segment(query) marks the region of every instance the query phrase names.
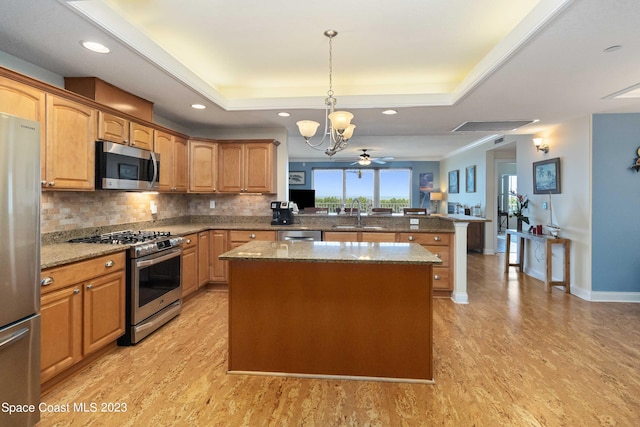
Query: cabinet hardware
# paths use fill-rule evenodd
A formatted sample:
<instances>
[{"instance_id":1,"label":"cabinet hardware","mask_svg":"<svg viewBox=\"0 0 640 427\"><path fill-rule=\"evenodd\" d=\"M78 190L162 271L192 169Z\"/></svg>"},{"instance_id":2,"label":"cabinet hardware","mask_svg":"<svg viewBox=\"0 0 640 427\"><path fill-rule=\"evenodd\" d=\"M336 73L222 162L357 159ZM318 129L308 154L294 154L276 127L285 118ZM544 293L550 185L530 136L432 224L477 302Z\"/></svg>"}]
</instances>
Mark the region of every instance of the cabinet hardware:
<instances>
[{"instance_id":1,"label":"cabinet hardware","mask_svg":"<svg viewBox=\"0 0 640 427\"><path fill-rule=\"evenodd\" d=\"M105 267L108 268L113 267L115 264L116 263L112 260L108 260L105 264Z\"/></svg>"},{"instance_id":2,"label":"cabinet hardware","mask_svg":"<svg viewBox=\"0 0 640 427\"><path fill-rule=\"evenodd\" d=\"M187 239L186 242L186 244L190 244L191 243L191 239Z\"/></svg>"},{"instance_id":3,"label":"cabinet hardware","mask_svg":"<svg viewBox=\"0 0 640 427\"><path fill-rule=\"evenodd\" d=\"M47 185L51 187L55 186L55 182L53 181L49 181Z\"/></svg>"},{"instance_id":4,"label":"cabinet hardware","mask_svg":"<svg viewBox=\"0 0 640 427\"><path fill-rule=\"evenodd\" d=\"M54 279L51 277L46 277L41 280L41 286L46 286L50 285L54 283Z\"/></svg>"},{"instance_id":5,"label":"cabinet hardware","mask_svg":"<svg viewBox=\"0 0 640 427\"><path fill-rule=\"evenodd\" d=\"M434 255L439 258L441 258L441 255L439 253L435 253Z\"/></svg>"},{"instance_id":6,"label":"cabinet hardware","mask_svg":"<svg viewBox=\"0 0 640 427\"><path fill-rule=\"evenodd\" d=\"M441 278L441 276L436 274L435 276L434 274L434 280L440 280Z\"/></svg>"},{"instance_id":7,"label":"cabinet hardware","mask_svg":"<svg viewBox=\"0 0 640 427\"><path fill-rule=\"evenodd\" d=\"M439 236L435 236L434 239L434 241L441 241L441 237Z\"/></svg>"},{"instance_id":8,"label":"cabinet hardware","mask_svg":"<svg viewBox=\"0 0 640 427\"><path fill-rule=\"evenodd\" d=\"M42 182L41 180L41 186L46 186L47 182L43 180Z\"/></svg>"},{"instance_id":9,"label":"cabinet hardware","mask_svg":"<svg viewBox=\"0 0 640 427\"><path fill-rule=\"evenodd\" d=\"M76 290L75 288L73 292L74 294L78 294L80 293L80 289L76 288Z\"/></svg>"},{"instance_id":10,"label":"cabinet hardware","mask_svg":"<svg viewBox=\"0 0 640 427\"><path fill-rule=\"evenodd\" d=\"M409 236L408 239L410 241L414 241L415 240L414 236Z\"/></svg>"},{"instance_id":11,"label":"cabinet hardware","mask_svg":"<svg viewBox=\"0 0 640 427\"><path fill-rule=\"evenodd\" d=\"M93 285L92 284L88 284L86 287L87 290L91 290L93 287Z\"/></svg>"},{"instance_id":12,"label":"cabinet hardware","mask_svg":"<svg viewBox=\"0 0 640 427\"><path fill-rule=\"evenodd\" d=\"M252 233L252 235L251 233L249 237L252 239L255 239L256 237L256 235Z\"/></svg>"}]
</instances>

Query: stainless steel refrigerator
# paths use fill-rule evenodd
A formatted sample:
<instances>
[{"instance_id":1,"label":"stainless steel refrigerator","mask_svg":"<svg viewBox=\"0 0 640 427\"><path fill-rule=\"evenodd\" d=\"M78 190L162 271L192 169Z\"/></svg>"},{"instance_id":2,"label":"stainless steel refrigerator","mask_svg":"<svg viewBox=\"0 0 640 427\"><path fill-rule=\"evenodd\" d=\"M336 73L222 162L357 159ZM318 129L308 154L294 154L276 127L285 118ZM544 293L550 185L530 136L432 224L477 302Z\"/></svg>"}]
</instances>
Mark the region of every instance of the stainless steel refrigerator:
<instances>
[{"instance_id":1,"label":"stainless steel refrigerator","mask_svg":"<svg viewBox=\"0 0 640 427\"><path fill-rule=\"evenodd\" d=\"M40 125L36 122L0 113L0 426L31 426L38 422L40 415L38 409L40 398L40 239Z\"/></svg>"}]
</instances>

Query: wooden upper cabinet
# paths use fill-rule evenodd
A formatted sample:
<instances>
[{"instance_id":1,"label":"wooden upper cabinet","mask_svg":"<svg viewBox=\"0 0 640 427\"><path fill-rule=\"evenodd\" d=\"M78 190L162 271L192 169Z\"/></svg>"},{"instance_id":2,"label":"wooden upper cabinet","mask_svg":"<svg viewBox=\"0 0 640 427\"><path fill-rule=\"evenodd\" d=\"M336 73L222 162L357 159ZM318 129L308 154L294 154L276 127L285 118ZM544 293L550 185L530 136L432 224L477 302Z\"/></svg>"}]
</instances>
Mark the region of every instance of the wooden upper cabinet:
<instances>
[{"instance_id":1,"label":"wooden upper cabinet","mask_svg":"<svg viewBox=\"0 0 640 427\"><path fill-rule=\"evenodd\" d=\"M218 191L226 193L276 193L276 158L277 141L267 140L250 140L247 141L219 142L219 174Z\"/></svg>"},{"instance_id":2,"label":"wooden upper cabinet","mask_svg":"<svg viewBox=\"0 0 640 427\"><path fill-rule=\"evenodd\" d=\"M146 150L153 151L154 147L154 129L109 113L99 111L98 116L98 139L104 140L126 145L134 146Z\"/></svg>"},{"instance_id":3,"label":"wooden upper cabinet","mask_svg":"<svg viewBox=\"0 0 640 427\"><path fill-rule=\"evenodd\" d=\"M216 169L217 167L217 144L213 142L208 141L190 140L188 144L189 150L189 162L190 166L189 191L200 193L211 193L216 191L217 179Z\"/></svg>"},{"instance_id":4,"label":"wooden upper cabinet","mask_svg":"<svg viewBox=\"0 0 640 427\"><path fill-rule=\"evenodd\" d=\"M46 94L46 150L41 155L45 163L45 171L42 177L44 188L49 189L80 190L94 190L94 165L96 132L95 134L96 111L90 107L52 95Z\"/></svg>"},{"instance_id":5,"label":"wooden upper cabinet","mask_svg":"<svg viewBox=\"0 0 640 427\"><path fill-rule=\"evenodd\" d=\"M41 151L41 174L44 178L45 169L44 154L46 148L45 143L46 130L45 129L45 92L7 78L0 77L0 112L35 121L40 123Z\"/></svg>"},{"instance_id":6,"label":"wooden upper cabinet","mask_svg":"<svg viewBox=\"0 0 640 427\"><path fill-rule=\"evenodd\" d=\"M186 192L188 188L188 168L187 163L188 153L187 140L163 131L156 131L155 136L154 151L160 155L160 167L159 190L169 192Z\"/></svg>"}]
</instances>

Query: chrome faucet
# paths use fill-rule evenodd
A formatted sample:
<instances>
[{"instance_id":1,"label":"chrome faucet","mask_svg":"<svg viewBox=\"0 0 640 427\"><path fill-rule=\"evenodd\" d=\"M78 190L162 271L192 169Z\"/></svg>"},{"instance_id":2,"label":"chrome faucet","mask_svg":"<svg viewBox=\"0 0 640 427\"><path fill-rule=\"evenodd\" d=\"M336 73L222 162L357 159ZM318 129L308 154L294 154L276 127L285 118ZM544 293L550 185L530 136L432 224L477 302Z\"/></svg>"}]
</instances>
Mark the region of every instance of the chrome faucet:
<instances>
[{"instance_id":1,"label":"chrome faucet","mask_svg":"<svg viewBox=\"0 0 640 427\"><path fill-rule=\"evenodd\" d=\"M356 225L357 227L361 227L361 213L362 209L360 200L356 198L355 197L352 201L351 205L350 216L353 216L354 206L357 201L358 207Z\"/></svg>"}]
</instances>

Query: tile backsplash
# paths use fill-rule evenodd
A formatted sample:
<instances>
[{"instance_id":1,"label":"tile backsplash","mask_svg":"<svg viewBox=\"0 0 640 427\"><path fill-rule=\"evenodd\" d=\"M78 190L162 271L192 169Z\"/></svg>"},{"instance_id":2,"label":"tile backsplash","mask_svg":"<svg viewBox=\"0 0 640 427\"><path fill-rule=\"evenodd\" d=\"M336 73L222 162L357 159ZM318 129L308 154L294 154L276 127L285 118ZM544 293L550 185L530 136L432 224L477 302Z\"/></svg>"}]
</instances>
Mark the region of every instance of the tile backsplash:
<instances>
[{"instance_id":1,"label":"tile backsplash","mask_svg":"<svg viewBox=\"0 0 640 427\"><path fill-rule=\"evenodd\" d=\"M168 219L179 217L198 215L250 216L271 215L269 204L275 195L223 195L179 194L163 193L153 194L133 192L103 191L93 192L42 192L41 233L47 233L95 227L100 227ZM157 204L158 214L152 215L150 209L151 200ZM215 200L215 208L211 210L210 205L211 200Z\"/></svg>"}]
</instances>

